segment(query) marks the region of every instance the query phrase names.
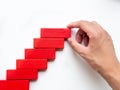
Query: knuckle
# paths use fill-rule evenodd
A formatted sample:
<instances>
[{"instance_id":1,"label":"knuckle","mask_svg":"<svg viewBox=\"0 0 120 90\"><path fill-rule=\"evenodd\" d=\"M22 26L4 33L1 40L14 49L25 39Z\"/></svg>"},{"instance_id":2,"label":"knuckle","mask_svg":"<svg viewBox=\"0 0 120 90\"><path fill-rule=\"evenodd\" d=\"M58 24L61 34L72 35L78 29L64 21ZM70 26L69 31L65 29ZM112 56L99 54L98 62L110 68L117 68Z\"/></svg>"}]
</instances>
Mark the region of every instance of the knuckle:
<instances>
[{"instance_id":1,"label":"knuckle","mask_svg":"<svg viewBox=\"0 0 120 90\"><path fill-rule=\"evenodd\" d=\"M98 35L96 36L101 37L103 35L103 31L99 30Z\"/></svg>"},{"instance_id":2,"label":"knuckle","mask_svg":"<svg viewBox=\"0 0 120 90\"><path fill-rule=\"evenodd\" d=\"M102 37L103 33L101 32L102 31L98 32L97 31L93 33L91 37L91 39L98 39Z\"/></svg>"},{"instance_id":3,"label":"knuckle","mask_svg":"<svg viewBox=\"0 0 120 90\"><path fill-rule=\"evenodd\" d=\"M108 36L110 36L108 32L104 30L104 33Z\"/></svg>"},{"instance_id":4,"label":"knuckle","mask_svg":"<svg viewBox=\"0 0 120 90\"><path fill-rule=\"evenodd\" d=\"M93 21L90 23L97 24L97 22L95 21Z\"/></svg>"},{"instance_id":5,"label":"knuckle","mask_svg":"<svg viewBox=\"0 0 120 90\"><path fill-rule=\"evenodd\" d=\"M82 20L79 22L87 22L87 20Z\"/></svg>"},{"instance_id":6,"label":"knuckle","mask_svg":"<svg viewBox=\"0 0 120 90\"><path fill-rule=\"evenodd\" d=\"M88 23L90 22L86 20L81 20L80 22L81 24Z\"/></svg>"}]
</instances>

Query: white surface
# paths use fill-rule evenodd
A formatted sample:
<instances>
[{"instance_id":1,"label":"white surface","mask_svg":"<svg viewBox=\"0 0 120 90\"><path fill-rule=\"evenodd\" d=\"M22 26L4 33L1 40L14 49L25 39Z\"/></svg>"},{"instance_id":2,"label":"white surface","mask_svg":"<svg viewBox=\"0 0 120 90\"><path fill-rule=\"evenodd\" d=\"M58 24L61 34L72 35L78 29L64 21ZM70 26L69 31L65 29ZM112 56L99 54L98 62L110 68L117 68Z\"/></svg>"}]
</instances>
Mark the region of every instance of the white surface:
<instances>
[{"instance_id":1,"label":"white surface","mask_svg":"<svg viewBox=\"0 0 120 90\"><path fill-rule=\"evenodd\" d=\"M92 21L93 20L97 21L98 22L109 32L113 39L117 55L120 60L120 5L120 0L0 0L0 79L5 79L6 75L5 73L6 69L15 69L16 58L17 59L25 58L24 57L24 49L27 48L32 48L33 46L33 38L39 37L40 33L38 32L40 32L39 28L44 27L66 27L67 24L73 21L84 19ZM39 79L36 81L31 83L31 85L30 90L36 90L40 89L45 90L111 90L111 89L108 85L97 73L92 70L90 66L79 57L75 54L69 46L67 42L66 41L64 50L56 53L56 60L53 62L49 62L48 70L45 72L39 73ZM73 35L74 33L76 31L73 31Z\"/></svg>"}]
</instances>

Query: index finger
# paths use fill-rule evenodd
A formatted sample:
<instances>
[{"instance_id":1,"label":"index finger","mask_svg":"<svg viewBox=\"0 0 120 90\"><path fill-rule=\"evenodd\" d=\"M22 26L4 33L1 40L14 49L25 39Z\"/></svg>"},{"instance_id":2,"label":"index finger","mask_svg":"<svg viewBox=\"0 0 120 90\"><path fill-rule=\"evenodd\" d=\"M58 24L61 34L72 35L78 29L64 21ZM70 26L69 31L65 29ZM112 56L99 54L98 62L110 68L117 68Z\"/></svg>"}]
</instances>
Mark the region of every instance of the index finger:
<instances>
[{"instance_id":1,"label":"index finger","mask_svg":"<svg viewBox=\"0 0 120 90\"><path fill-rule=\"evenodd\" d=\"M78 28L83 31L84 31L89 37L91 33L92 34L94 29L93 28L93 24L92 26L91 22L87 21L76 21L78 22L73 22L68 25L67 27L70 28Z\"/></svg>"}]
</instances>

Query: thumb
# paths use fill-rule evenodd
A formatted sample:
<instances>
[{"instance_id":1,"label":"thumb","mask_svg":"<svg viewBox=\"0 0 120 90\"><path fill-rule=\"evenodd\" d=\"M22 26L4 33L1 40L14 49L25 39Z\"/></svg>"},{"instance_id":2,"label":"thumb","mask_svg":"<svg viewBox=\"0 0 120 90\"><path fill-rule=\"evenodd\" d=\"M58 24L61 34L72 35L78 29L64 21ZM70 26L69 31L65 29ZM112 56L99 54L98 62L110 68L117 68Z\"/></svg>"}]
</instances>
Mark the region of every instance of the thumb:
<instances>
[{"instance_id":1,"label":"thumb","mask_svg":"<svg viewBox=\"0 0 120 90\"><path fill-rule=\"evenodd\" d=\"M81 54L85 54L86 48L86 47L81 44L78 43L78 42L71 38L69 38L68 41L73 50L74 50L81 55Z\"/></svg>"}]
</instances>

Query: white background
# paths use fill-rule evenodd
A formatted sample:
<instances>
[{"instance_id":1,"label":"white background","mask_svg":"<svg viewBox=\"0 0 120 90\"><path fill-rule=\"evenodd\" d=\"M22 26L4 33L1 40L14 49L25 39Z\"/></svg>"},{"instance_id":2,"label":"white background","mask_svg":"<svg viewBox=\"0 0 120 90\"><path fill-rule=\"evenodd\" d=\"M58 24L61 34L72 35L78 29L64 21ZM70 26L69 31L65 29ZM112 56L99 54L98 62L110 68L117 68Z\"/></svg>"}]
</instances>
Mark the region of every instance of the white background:
<instances>
[{"instance_id":1,"label":"white background","mask_svg":"<svg viewBox=\"0 0 120 90\"><path fill-rule=\"evenodd\" d=\"M64 28L68 24L71 22L79 20L83 20L96 21L102 25L109 33L112 36L118 58L119 60L120 58L120 0L0 0L0 79L6 79L6 69L15 69L16 65L16 59L20 59L24 58L24 49L27 48L32 48L33 46L33 38L40 37L40 30L38 30L42 27L59 27ZM49 62L47 71L43 72L39 72L39 79L36 81L31 83L30 86L30 90L85 90L111 90L107 83L103 80L101 76L96 73L86 62L74 53L66 41L65 43L65 47L63 51L58 51L56 54L56 58L54 62ZM74 36L76 31L71 32L74 38Z\"/></svg>"}]
</instances>

